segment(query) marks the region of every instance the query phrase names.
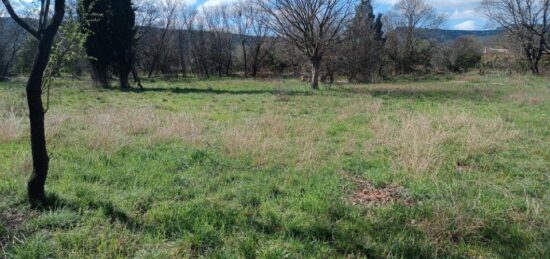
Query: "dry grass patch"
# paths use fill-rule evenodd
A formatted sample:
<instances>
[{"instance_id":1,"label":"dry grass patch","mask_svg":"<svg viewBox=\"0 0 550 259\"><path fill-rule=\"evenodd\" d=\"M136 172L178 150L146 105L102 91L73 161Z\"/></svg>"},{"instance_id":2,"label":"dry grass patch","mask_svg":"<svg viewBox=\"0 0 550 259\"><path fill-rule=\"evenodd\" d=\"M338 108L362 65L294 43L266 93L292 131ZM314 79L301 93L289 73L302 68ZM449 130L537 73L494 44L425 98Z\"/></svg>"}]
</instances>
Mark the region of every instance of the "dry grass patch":
<instances>
[{"instance_id":1,"label":"dry grass patch","mask_svg":"<svg viewBox=\"0 0 550 259\"><path fill-rule=\"evenodd\" d=\"M535 93L531 92L521 91L509 94L505 99L508 101L515 103L527 105L536 105L540 104L544 102L550 101L550 92L547 90L543 91L538 91L541 93Z\"/></svg>"},{"instance_id":2,"label":"dry grass patch","mask_svg":"<svg viewBox=\"0 0 550 259\"><path fill-rule=\"evenodd\" d=\"M462 205L456 204L450 207L448 206L443 207L439 206L434 207L433 215L430 219L426 219L414 224L417 225L433 244L434 249L433 254L434 258L438 256L440 252L455 244L474 239L478 239L480 230L484 227L486 223L483 219L474 217L464 209Z\"/></svg>"},{"instance_id":3,"label":"dry grass patch","mask_svg":"<svg viewBox=\"0 0 550 259\"><path fill-rule=\"evenodd\" d=\"M251 156L256 164L261 164L282 158L287 153L290 137L289 126L284 120L282 116L271 113L267 113L258 118L248 119L241 124L233 127L226 126L222 129L219 137L224 153L232 158L244 156Z\"/></svg>"},{"instance_id":4,"label":"dry grass patch","mask_svg":"<svg viewBox=\"0 0 550 259\"><path fill-rule=\"evenodd\" d=\"M23 136L27 130L26 109L25 103L23 97L11 98L8 96L0 98L0 144L16 140Z\"/></svg>"},{"instance_id":5,"label":"dry grass patch","mask_svg":"<svg viewBox=\"0 0 550 259\"><path fill-rule=\"evenodd\" d=\"M333 154L330 154L330 150L326 147L327 136L326 136L328 125L325 123L320 123L311 119L302 118L302 120L294 124L292 147L288 147L293 150L293 160L296 166L301 169L305 168L309 168L319 163L320 160L327 157L336 158Z\"/></svg>"},{"instance_id":6,"label":"dry grass patch","mask_svg":"<svg viewBox=\"0 0 550 259\"><path fill-rule=\"evenodd\" d=\"M259 117L245 120L241 123L236 125L219 125L220 133L215 136L224 153L228 156L233 158L246 157L251 158L256 166L269 163L289 163L300 168L316 162L323 156L323 144L326 139L326 125L322 125L310 119L301 119L299 123L289 122L281 115L277 113L266 113Z\"/></svg>"},{"instance_id":7,"label":"dry grass patch","mask_svg":"<svg viewBox=\"0 0 550 259\"><path fill-rule=\"evenodd\" d=\"M428 116L420 114L405 113L400 115L397 121L393 121L389 118L385 117L377 117L371 124L371 128L374 132L375 136L368 144L368 150L372 150L373 146L383 146L391 150L393 154L395 163L400 167L408 171L416 173L424 172L434 170L439 167L442 162L442 155L441 144L446 140L445 132L440 128L434 127L433 122Z\"/></svg>"},{"instance_id":8,"label":"dry grass patch","mask_svg":"<svg viewBox=\"0 0 550 259\"><path fill-rule=\"evenodd\" d=\"M16 115L16 114L10 111L0 117L0 144L19 139L19 138L23 136L26 128L27 128L25 119Z\"/></svg>"},{"instance_id":9,"label":"dry grass patch","mask_svg":"<svg viewBox=\"0 0 550 259\"><path fill-rule=\"evenodd\" d=\"M72 124L76 125L80 125L80 130L68 133L76 143L84 143L89 148L96 150L114 151L139 139L142 139L150 143L173 141L182 141L187 144L192 145L199 145L205 138L205 127L199 122L188 115L183 113L177 114L166 112L160 112L151 107L146 107L137 109L112 109L112 108L93 111L85 115L75 117L67 120Z\"/></svg>"},{"instance_id":10,"label":"dry grass patch","mask_svg":"<svg viewBox=\"0 0 550 259\"><path fill-rule=\"evenodd\" d=\"M371 129L374 133L374 138L367 143L367 152L378 146L385 147L392 153L394 164L398 167L406 171L415 173L438 172L444 163L454 163L452 155L445 149L447 145L456 144L460 145L466 155L471 155L493 151L503 146L510 140L518 136L519 132L513 129L501 117L489 118L481 118L465 112L457 112L450 109L445 109L439 113L430 115L421 113L404 112L397 114L396 118L385 116L377 117L371 124Z\"/></svg>"},{"instance_id":11,"label":"dry grass patch","mask_svg":"<svg viewBox=\"0 0 550 259\"><path fill-rule=\"evenodd\" d=\"M188 144L195 146L200 146L206 143L206 128L204 125L187 114L182 113L180 114L175 114L167 116L160 120L161 124L156 127L154 133L153 138L161 141L180 140Z\"/></svg>"}]
</instances>

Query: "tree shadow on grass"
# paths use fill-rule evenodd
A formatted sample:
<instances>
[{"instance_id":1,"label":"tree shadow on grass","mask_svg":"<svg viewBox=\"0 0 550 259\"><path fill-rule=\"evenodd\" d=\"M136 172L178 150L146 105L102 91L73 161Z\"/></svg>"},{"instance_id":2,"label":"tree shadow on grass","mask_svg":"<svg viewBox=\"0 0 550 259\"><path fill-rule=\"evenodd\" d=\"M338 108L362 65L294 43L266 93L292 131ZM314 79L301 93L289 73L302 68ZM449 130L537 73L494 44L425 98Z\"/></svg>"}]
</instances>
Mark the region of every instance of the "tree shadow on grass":
<instances>
[{"instance_id":1,"label":"tree shadow on grass","mask_svg":"<svg viewBox=\"0 0 550 259\"><path fill-rule=\"evenodd\" d=\"M369 95L375 97L399 99L429 99L436 100L459 99L477 101L489 100L494 99L501 94L495 89L486 89L474 87L470 88L456 88L451 86L445 87L425 87L405 86L399 85L386 87L384 86L373 85L372 87L351 87L337 88L331 91L342 94L349 95Z\"/></svg>"},{"instance_id":2,"label":"tree shadow on grass","mask_svg":"<svg viewBox=\"0 0 550 259\"><path fill-rule=\"evenodd\" d=\"M476 101L493 100L502 94L496 89L489 89L477 87L471 87L467 88L459 87L455 87L451 85L443 87L439 86L420 87L413 85L378 85L359 86L342 86L316 91L307 89L303 90L271 89L239 89L231 90L215 88L190 88L170 87L148 88L143 89L133 88L122 90L122 92L143 93L151 92L152 93L192 94L232 95L265 95L288 96L337 96L350 97L360 95L365 95L374 97L398 99L429 99L439 101L453 99L458 99ZM109 88L112 90L119 90L115 88Z\"/></svg>"},{"instance_id":3,"label":"tree shadow on grass","mask_svg":"<svg viewBox=\"0 0 550 259\"><path fill-rule=\"evenodd\" d=\"M307 96L314 95L314 93L310 91L306 90L301 91L299 90L276 90L268 89L234 90L228 90L209 88L183 88L175 87L173 88L149 88L141 89L133 88L122 90L123 92L144 93L150 92L157 93L189 94L209 94L220 95L224 94L235 95L278 95L301 96Z\"/></svg>"},{"instance_id":4,"label":"tree shadow on grass","mask_svg":"<svg viewBox=\"0 0 550 259\"><path fill-rule=\"evenodd\" d=\"M83 210L98 210L112 222L119 222L124 224L130 229L135 230L140 228L141 224L137 221L131 217L125 212L117 207L110 201L100 201L90 200L79 202L72 201L61 197L54 193L48 194L46 203L41 207L37 210L46 211L53 211L61 209L66 209L71 210L77 213L81 212Z\"/></svg>"}]
</instances>

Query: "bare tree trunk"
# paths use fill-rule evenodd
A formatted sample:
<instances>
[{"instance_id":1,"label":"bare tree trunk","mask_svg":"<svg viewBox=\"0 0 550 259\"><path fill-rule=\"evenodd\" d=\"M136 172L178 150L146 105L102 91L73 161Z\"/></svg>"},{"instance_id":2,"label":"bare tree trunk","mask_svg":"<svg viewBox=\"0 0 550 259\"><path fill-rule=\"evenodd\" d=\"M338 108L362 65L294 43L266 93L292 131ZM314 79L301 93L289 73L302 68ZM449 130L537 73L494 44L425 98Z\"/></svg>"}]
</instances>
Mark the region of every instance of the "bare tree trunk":
<instances>
[{"instance_id":1,"label":"bare tree trunk","mask_svg":"<svg viewBox=\"0 0 550 259\"><path fill-rule=\"evenodd\" d=\"M20 26L26 30L39 41L38 51L34 61L30 75L26 86L27 100L29 110L29 114L31 141L31 150L33 162L33 169L32 174L27 186L28 199L33 207L40 206L46 202L45 185L49 167L49 160L46 143L44 122L45 112L41 98L44 74L50 59L50 54L55 36L64 17L65 5L65 0L55 0L55 12L49 25L45 28L41 26L37 29L34 28L19 17L13 9L9 0L2 0L10 15ZM46 11L39 15L39 20L46 21L49 13Z\"/></svg>"},{"instance_id":2,"label":"bare tree trunk","mask_svg":"<svg viewBox=\"0 0 550 259\"><path fill-rule=\"evenodd\" d=\"M139 74L135 66L136 65L133 65L131 71L133 78L138 87L143 90L144 88L141 82L141 80L139 76Z\"/></svg>"},{"instance_id":3,"label":"bare tree trunk","mask_svg":"<svg viewBox=\"0 0 550 259\"><path fill-rule=\"evenodd\" d=\"M129 75L131 71L130 67L129 66L125 61L121 61L119 65L119 81L121 89L126 89L130 88L129 79Z\"/></svg>"},{"instance_id":4,"label":"bare tree trunk","mask_svg":"<svg viewBox=\"0 0 550 259\"><path fill-rule=\"evenodd\" d=\"M314 90L318 90L319 88L320 67L321 62L321 58L317 57L312 57L314 58L311 58L312 71L311 84L311 88Z\"/></svg>"},{"instance_id":5,"label":"bare tree trunk","mask_svg":"<svg viewBox=\"0 0 550 259\"><path fill-rule=\"evenodd\" d=\"M97 87L107 88L109 84L108 81L108 69L107 67L100 64L94 64L94 61L91 62L92 72L92 78L93 84L96 88Z\"/></svg>"},{"instance_id":6,"label":"bare tree trunk","mask_svg":"<svg viewBox=\"0 0 550 259\"><path fill-rule=\"evenodd\" d=\"M33 171L27 187L28 195L31 204L37 205L46 200L45 191L45 182L47 177L49 166L49 159L46 145L44 121L44 110L41 97L42 93L42 85L44 72L48 63L50 50L52 46L53 36L51 40L45 40L40 43L39 50L26 87L27 96L27 100L29 108L29 114L31 137L31 144L33 164Z\"/></svg>"},{"instance_id":7,"label":"bare tree trunk","mask_svg":"<svg viewBox=\"0 0 550 259\"><path fill-rule=\"evenodd\" d=\"M247 59L247 54L246 50L245 41L243 40L241 40L241 45L243 53L244 71L244 77L247 78L248 78L248 74ZM240 37L244 37L246 36L242 36Z\"/></svg>"}]
</instances>

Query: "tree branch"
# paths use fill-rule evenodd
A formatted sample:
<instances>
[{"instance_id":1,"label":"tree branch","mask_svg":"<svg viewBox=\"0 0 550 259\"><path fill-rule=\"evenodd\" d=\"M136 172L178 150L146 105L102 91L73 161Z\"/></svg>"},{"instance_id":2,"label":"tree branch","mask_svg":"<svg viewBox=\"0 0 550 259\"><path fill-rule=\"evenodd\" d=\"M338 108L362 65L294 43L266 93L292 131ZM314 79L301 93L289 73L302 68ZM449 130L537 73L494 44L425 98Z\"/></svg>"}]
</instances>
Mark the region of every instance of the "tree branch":
<instances>
[{"instance_id":1,"label":"tree branch","mask_svg":"<svg viewBox=\"0 0 550 259\"><path fill-rule=\"evenodd\" d=\"M37 39L40 39L40 33L34 28L29 24L19 17L13 8L9 0L2 0L3 3L12 19L17 23L24 29Z\"/></svg>"}]
</instances>

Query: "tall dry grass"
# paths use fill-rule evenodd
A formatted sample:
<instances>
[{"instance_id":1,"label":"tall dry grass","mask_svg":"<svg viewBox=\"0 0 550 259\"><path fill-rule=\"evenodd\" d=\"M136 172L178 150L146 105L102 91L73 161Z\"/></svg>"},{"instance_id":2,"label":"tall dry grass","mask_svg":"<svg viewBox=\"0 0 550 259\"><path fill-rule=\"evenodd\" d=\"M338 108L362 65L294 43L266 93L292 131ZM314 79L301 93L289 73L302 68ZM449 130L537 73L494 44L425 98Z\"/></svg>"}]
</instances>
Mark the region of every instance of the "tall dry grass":
<instances>
[{"instance_id":1,"label":"tall dry grass","mask_svg":"<svg viewBox=\"0 0 550 259\"><path fill-rule=\"evenodd\" d=\"M456 162L447 147L451 145L459 145L464 153L462 156L473 155L491 151L505 146L507 142L517 137L520 133L500 117L489 118L479 117L464 111L456 111L446 108L435 114L415 113L406 111L398 112L395 117L384 115L375 118L371 124L371 129L375 135L367 144L367 152L379 147L385 148L391 152L395 166L409 172L418 173L438 172L444 163Z\"/></svg>"},{"instance_id":2,"label":"tall dry grass","mask_svg":"<svg viewBox=\"0 0 550 259\"><path fill-rule=\"evenodd\" d=\"M206 137L203 133L205 129L198 120L185 113L172 113L156 110L152 107L143 107L134 109L122 108L102 108L89 111L85 114L72 116L51 116L47 120L48 125L53 135L58 134L64 137L58 140L66 145L82 144L89 148L94 150L115 151L138 140L148 143L153 143L171 141L181 141L191 145L199 145Z\"/></svg>"},{"instance_id":3,"label":"tall dry grass","mask_svg":"<svg viewBox=\"0 0 550 259\"><path fill-rule=\"evenodd\" d=\"M25 102L23 96L3 96L0 99L0 143L4 143L10 141L16 140L22 137L27 130L28 127L26 117Z\"/></svg>"}]
</instances>

